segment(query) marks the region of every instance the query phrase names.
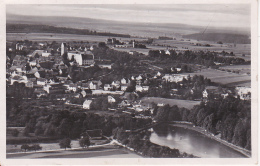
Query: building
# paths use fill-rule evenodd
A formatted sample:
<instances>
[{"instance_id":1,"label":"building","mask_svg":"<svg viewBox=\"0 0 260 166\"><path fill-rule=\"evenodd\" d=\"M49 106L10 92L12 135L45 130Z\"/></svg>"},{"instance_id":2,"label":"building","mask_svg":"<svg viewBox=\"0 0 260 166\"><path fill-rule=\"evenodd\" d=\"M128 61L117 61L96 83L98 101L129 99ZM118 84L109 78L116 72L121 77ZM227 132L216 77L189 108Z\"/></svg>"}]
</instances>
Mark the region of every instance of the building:
<instances>
[{"instance_id":1,"label":"building","mask_svg":"<svg viewBox=\"0 0 260 166\"><path fill-rule=\"evenodd\" d=\"M114 97L110 96L108 96L108 103L115 103L116 101L116 99Z\"/></svg>"},{"instance_id":2,"label":"building","mask_svg":"<svg viewBox=\"0 0 260 166\"><path fill-rule=\"evenodd\" d=\"M90 106L92 102L92 100L85 100L83 104L83 109L90 109Z\"/></svg>"},{"instance_id":3,"label":"building","mask_svg":"<svg viewBox=\"0 0 260 166\"><path fill-rule=\"evenodd\" d=\"M175 83L180 82L185 78L186 79L189 77L187 75L183 75L173 74L165 74L165 76L161 77L168 82L177 82Z\"/></svg>"},{"instance_id":4,"label":"building","mask_svg":"<svg viewBox=\"0 0 260 166\"><path fill-rule=\"evenodd\" d=\"M65 55L63 54L67 52L67 47L66 43L61 43L61 56Z\"/></svg>"},{"instance_id":5,"label":"building","mask_svg":"<svg viewBox=\"0 0 260 166\"><path fill-rule=\"evenodd\" d=\"M235 91L236 89L236 94L241 98L239 99L246 100L250 100L251 98L251 88L249 87L236 87Z\"/></svg>"},{"instance_id":6,"label":"building","mask_svg":"<svg viewBox=\"0 0 260 166\"><path fill-rule=\"evenodd\" d=\"M104 87L105 92L106 91L110 91L112 88L110 84L105 84Z\"/></svg>"},{"instance_id":7,"label":"building","mask_svg":"<svg viewBox=\"0 0 260 166\"><path fill-rule=\"evenodd\" d=\"M37 81L37 85L39 85L44 86L46 83L46 79L42 78L38 78Z\"/></svg>"},{"instance_id":8,"label":"building","mask_svg":"<svg viewBox=\"0 0 260 166\"><path fill-rule=\"evenodd\" d=\"M73 84L70 84L68 87L69 90L75 92L77 91L77 85Z\"/></svg>"},{"instance_id":9,"label":"building","mask_svg":"<svg viewBox=\"0 0 260 166\"><path fill-rule=\"evenodd\" d=\"M82 56L82 65L85 66L89 66L94 65L95 61L94 60L94 54L92 52L88 51L86 51L85 54L80 55Z\"/></svg>"},{"instance_id":10,"label":"building","mask_svg":"<svg viewBox=\"0 0 260 166\"><path fill-rule=\"evenodd\" d=\"M91 51L82 52L72 51L70 52L68 52L68 60L70 60L74 59L74 60L78 65L83 66L90 66L95 64L94 55Z\"/></svg>"},{"instance_id":11,"label":"building","mask_svg":"<svg viewBox=\"0 0 260 166\"><path fill-rule=\"evenodd\" d=\"M128 86L126 85L121 85L121 91L126 91Z\"/></svg>"},{"instance_id":12,"label":"building","mask_svg":"<svg viewBox=\"0 0 260 166\"><path fill-rule=\"evenodd\" d=\"M89 85L89 89L93 90L97 90L101 88L99 87L103 84L102 83L99 79L99 81L90 81Z\"/></svg>"}]
</instances>

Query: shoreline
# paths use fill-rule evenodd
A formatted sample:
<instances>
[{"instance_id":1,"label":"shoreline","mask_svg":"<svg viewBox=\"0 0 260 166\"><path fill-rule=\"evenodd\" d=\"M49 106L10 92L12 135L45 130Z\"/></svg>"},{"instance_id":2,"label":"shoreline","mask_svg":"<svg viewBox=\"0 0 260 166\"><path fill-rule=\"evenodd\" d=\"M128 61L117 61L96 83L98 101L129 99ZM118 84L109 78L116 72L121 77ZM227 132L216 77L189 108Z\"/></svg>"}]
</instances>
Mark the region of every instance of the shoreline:
<instances>
[{"instance_id":1,"label":"shoreline","mask_svg":"<svg viewBox=\"0 0 260 166\"><path fill-rule=\"evenodd\" d=\"M249 158L251 158L251 153L250 151L237 146L222 139L217 137L211 133L207 131L201 127L197 126L193 127L190 123L184 123L180 122L178 123L179 122L172 124L171 123L168 125L173 126L174 126L183 128L192 130L200 133L203 134L203 135L215 140L216 141L224 145L229 147L238 152Z\"/></svg>"}]
</instances>

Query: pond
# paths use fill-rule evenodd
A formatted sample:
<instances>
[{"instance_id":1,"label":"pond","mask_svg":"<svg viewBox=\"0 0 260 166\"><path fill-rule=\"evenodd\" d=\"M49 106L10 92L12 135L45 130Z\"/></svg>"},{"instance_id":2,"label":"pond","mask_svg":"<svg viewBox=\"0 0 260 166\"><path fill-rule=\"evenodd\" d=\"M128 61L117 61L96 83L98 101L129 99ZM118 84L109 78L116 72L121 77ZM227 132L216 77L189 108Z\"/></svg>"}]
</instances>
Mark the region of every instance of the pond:
<instances>
[{"instance_id":1,"label":"pond","mask_svg":"<svg viewBox=\"0 0 260 166\"><path fill-rule=\"evenodd\" d=\"M206 136L198 132L192 130L174 126L166 125L161 125L153 128L154 132L151 134L150 141L156 144L162 145L163 146L167 146L171 148L175 148L180 150L181 152L185 152L189 154L192 154L199 157L206 158L245 158L246 156L221 143Z\"/></svg>"}]
</instances>

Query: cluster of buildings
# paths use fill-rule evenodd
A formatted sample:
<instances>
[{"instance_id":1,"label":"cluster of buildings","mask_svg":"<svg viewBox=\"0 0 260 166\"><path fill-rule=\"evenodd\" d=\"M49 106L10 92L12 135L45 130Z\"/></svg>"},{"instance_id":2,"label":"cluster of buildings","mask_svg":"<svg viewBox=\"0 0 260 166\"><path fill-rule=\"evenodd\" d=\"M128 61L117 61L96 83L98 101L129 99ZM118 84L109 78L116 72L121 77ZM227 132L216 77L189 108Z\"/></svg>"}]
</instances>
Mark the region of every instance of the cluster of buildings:
<instances>
[{"instance_id":1,"label":"cluster of buildings","mask_svg":"<svg viewBox=\"0 0 260 166\"><path fill-rule=\"evenodd\" d=\"M16 83L24 83L26 87L35 89L34 91L37 95L37 97L47 96L49 94L56 94L61 95L58 99L65 100L68 104L66 94L71 94L70 97L79 98L87 98L82 105L83 109L89 109L93 99L89 99L89 96L96 95L107 95L109 104L115 102L114 94L115 95L123 96L128 91L133 91L133 93L137 94L137 92L148 92L150 87L149 79L157 79L161 81L178 83L188 78L188 75L180 74L163 74L159 72L154 76L143 74L138 75L127 78L123 78L119 80L115 80L108 84L104 84L99 80L80 81L75 83L71 81L71 77L68 71L68 66L64 62L63 56L66 56L71 66L72 65L76 65L79 67L89 67L95 64L102 68L112 69L111 62L110 60L96 60L93 53L92 54L93 47L77 47L77 49L67 45L66 43L61 43L60 47L52 48L45 48L45 44L41 42L40 48L44 48L46 49L39 49L29 53L27 56L17 55L10 62L7 57L7 63L10 63L10 68L7 69L7 81L10 85L14 85ZM241 99L246 100L250 99L251 95L251 91L250 88L241 87L237 87L236 90ZM208 98L210 93L217 93L217 87L206 87L204 91L202 92L203 98ZM107 40L107 44L122 44L114 38ZM118 106L129 106L131 102L127 100L123 100ZM26 47L19 43L15 45L15 49L19 51ZM144 110L136 103L132 108L137 111ZM56 49L61 54L55 55L53 54L53 49ZM178 72L180 72L182 68L177 68ZM225 97L229 94L220 94ZM133 47L136 45L133 41ZM170 54L170 52L166 52L166 54ZM9 51L13 51L11 48Z\"/></svg>"}]
</instances>

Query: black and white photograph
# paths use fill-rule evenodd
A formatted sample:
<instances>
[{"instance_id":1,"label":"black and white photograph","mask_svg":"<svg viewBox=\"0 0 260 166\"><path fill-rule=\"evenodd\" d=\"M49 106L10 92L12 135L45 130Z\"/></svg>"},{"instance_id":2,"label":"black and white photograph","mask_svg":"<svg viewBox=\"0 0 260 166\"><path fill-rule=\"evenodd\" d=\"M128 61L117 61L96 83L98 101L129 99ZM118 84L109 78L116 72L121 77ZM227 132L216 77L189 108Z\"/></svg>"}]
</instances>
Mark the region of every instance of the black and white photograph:
<instances>
[{"instance_id":1,"label":"black and white photograph","mask_svg":"<svg viewBox=\"0 0 260 166\"><path fill-rule=\"evenodd\" d=\"M256 165L257 145L257 53L253 36L257 34L251 29L256 29L256 8L257 3L253 1L227 1L223 3L191 3L191 1L184 3L140 3L136 2L124 3L90 3L82 2L71 4L59 2L54 4L39 3L5 3L4 28L6 38L1 38L3 47L3 65L1 71L3 77L1 87L5 101L2 101L4 115L4 139L5 149L4 156L7 160L19 165L18 159L43 159L47 161L51 159L66 160L81 159L95 161L110 159L130 161L149 161L153 158L158 159L155 163L163 164L162 158L183 161L190 159L202 163L200 159L216 159L220 161L227 159L234 159L227 163L236 164L241 158L245 162L253 158Z\"/></svg>"}]
</instances>

